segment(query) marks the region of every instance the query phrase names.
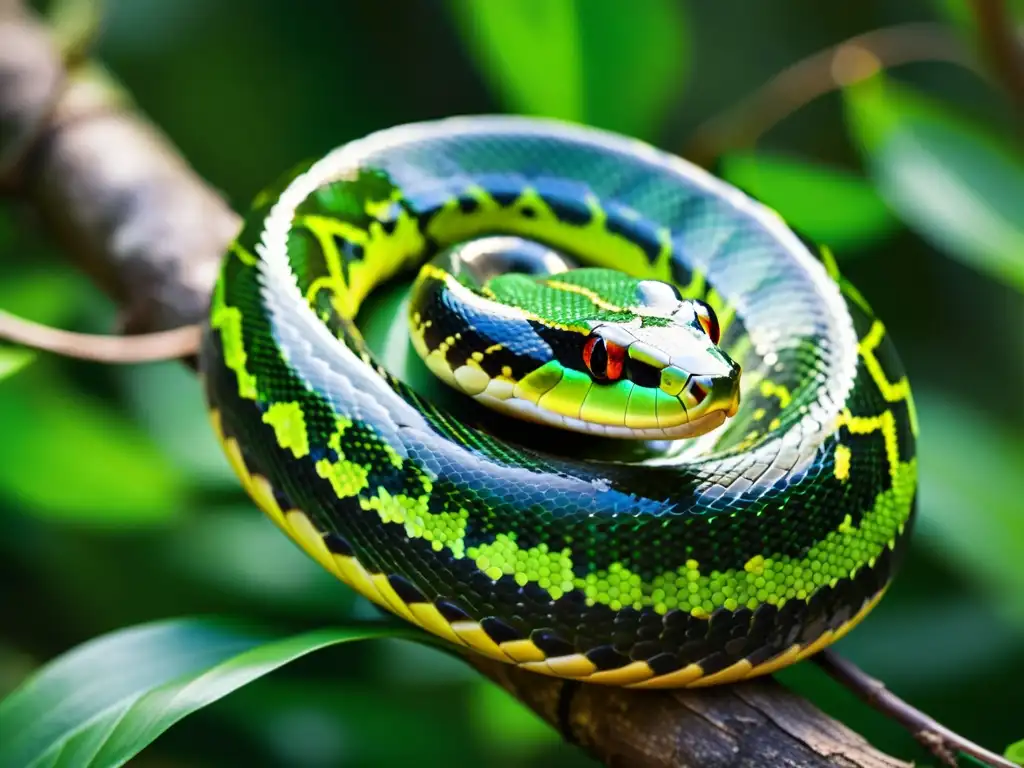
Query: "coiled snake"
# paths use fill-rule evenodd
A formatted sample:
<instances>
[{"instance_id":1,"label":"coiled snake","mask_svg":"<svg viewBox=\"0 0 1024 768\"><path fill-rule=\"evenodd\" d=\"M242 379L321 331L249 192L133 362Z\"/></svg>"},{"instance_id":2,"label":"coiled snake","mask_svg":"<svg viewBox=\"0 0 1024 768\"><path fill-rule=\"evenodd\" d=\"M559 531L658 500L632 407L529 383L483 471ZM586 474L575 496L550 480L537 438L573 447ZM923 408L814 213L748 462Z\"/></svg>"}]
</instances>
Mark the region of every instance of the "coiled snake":
<instances>
[{"instance_id":1,"label":"coiled snake","mask_svg":"<svg viewBox=\"0 0 1024 768\"><path fill-rule=\"evenodd\" d=\"M201 365L213 421L236 472L257 504L317 561L372 601L454 644L545 674L615 685L666 687L711 685L775 671L824 647L852 628L881 598L905 549L915 509L917 427L910 389L892 343L861 295L840 276L828 251L809 248L775 213L689 163L634 140L556 121L508 117L468 117L391 128L343 146L261 194L225 259L203 343ZM452 389L456 407L440 408L377 363L354 322L371 290L400 275L415 275L408 316L412 344L432 372ZM573 453L553 450L576 431ZM628 443L631 454L600 453Z\"/></svg>"}]
</instances>

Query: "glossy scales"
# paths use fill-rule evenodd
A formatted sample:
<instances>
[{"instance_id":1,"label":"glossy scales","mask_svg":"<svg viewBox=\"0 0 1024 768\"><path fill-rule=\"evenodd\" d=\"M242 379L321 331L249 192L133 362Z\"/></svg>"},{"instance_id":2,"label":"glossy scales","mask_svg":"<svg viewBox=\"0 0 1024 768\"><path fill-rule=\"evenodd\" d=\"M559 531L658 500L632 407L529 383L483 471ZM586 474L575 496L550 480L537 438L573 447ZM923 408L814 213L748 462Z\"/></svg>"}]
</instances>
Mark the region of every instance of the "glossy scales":
<instances>
[{"instance_id":1,"label":"glossy scales","mask_svg":"<svg viewBox=\"0 0 1024 768\"><path fill-rule=\"evenodd\" d=\"M859 294L844 282L826 253L820 263L770 212L690 166L629 140L540 120L478 118L395 129L343 147L260 200L224 264L201 354L206 388L227 453L247 490L265 512L322 565L384 608L455 644L542 673L616 685L683 686L723 683L773 671L829 644L863 617L884 593L906 546L914 511L916 421L909 387L890 339ZM569 251L583 263L673 282L683 294L704 298L726 319L722 346L744 364L742 406L726 427L706 437L673 443L651 458L615 463L558 455L500 440L423 401L376 364L352 321L362 300L381 280L415 269L447 243L497 230L530 237ZM483 367L502 350L469 349L465 362ZM437 333L421 321L413 334Z\"/></svg>"}]
</instances>

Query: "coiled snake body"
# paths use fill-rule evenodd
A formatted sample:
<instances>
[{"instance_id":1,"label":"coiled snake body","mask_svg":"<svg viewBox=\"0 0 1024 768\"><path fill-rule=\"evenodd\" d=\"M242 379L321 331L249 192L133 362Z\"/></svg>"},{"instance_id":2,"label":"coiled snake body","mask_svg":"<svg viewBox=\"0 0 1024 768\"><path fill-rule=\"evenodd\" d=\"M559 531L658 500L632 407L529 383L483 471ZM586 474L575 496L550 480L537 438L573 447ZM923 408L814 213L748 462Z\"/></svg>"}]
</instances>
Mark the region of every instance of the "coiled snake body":
<instances>
[{"instance_id":1,"label":"coiled snake body","mask_svg":"<svg viewBox=\"0 0 1024 768\"><path fill-rule=\"evenodd\" d=\"M452 643L545 674L616 685L659 687L710 685L771 672L823 648L853 627L881 599L906 545L916 503L915 418L911 393L894 347L861 295L839 275L828 252L813 252L770 210L684 161L627 138L554 121L479 116L397 127L343 146L261 195L225 259L200 359L214 424L235 469L257 504L316 560L370 600ZM377 364L354 323L362 301L378 284L402 274L419 274L411 292L410 337L431 371L463 393L455 408L441 409ZM555 452L557 426L579 431L574 453ZM641 451L610 457L600 450L625 438Z\"/></svg>"}]
</instances>

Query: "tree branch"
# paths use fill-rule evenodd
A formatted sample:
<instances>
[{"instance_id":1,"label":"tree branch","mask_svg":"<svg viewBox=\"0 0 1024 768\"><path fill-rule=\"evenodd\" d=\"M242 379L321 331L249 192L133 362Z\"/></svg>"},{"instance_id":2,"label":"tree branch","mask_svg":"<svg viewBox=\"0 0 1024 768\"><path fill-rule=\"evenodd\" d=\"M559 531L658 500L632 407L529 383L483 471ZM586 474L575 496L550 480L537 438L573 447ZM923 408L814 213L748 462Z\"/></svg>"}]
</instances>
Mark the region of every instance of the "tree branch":
<instances>
[{"instance_id":1,"label":"tree branch","mask_svg":"<svg viewBox=\"0 0 1024 768\"><path fill-rule=\"evenodd\" d=\"M92 65L66 74L47 31L14 0L0 0L0 186L33 204L47 230L54 233L68 255L131 315L133 330L153 332L201 322L213 283L224 249L239 227L239 217L191 170L165 138L131 110L122 93ZM469 660L478 670L516 696L570 740L610 766L637 768L760 766L871 768L907 768L909 764L875 750L860 736L768 677L702 691L642 692L588 685L546 677L473 655Z\"/></svg>"},{"instance_id":2,"label":"tree branch","mask_svg":"<svg viewBox=\"0 0 1024 768\"><path fill-rule=\"evenodd\" d=\"M970 755L987 764L1001 768L1014 768L1014 764L1007 759L973 743L907 703L888 690L882 682L868 675L854 664L827 649L813 657L818 666L868 704L897 722L917 738L923 746L948 765L957 767L956 756L958 752Z\"/></svg>"},{"instance_id":3,"label":"tree branch","mask_svg":"<svg viewBox=\"0 0 1024 768\"><path fill-rule=\"evenodd\" d=\"M106 336L64 331L17 317L0 309L0 340L68 357L106 363L123 363L127 364L193 357L197 354L201 329L199 325L183 326L172 330L126 336Z\"/></svg>"}]
</instances>

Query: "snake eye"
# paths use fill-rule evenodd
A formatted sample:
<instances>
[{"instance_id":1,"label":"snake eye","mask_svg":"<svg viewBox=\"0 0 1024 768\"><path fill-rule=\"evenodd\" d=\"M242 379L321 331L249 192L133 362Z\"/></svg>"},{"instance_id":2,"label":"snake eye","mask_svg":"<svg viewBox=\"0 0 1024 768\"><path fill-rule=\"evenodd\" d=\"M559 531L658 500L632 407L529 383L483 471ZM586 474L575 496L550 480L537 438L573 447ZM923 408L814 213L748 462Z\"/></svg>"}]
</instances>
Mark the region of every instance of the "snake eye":
<instances>
[{"instance_id":1,"label":"snake eye","mask_svg":"<svg viewBox=\"0 0 1024 768\"><path fill-rule=\"evenodd\" d=\"M706 302L699 300L695 300L695 313L698 321L702 328L709 337L714 345L718 345L720 338L720 327L718 319L715 312Z\"/></svg>"},{"instance_id":2,"label":"snake eye","mask_svg":"<svg viewBox=\"0 0 1024 768\"><path fill-rule=\"evenodd\" d=\"M608 341L599 336L591 336L585 343L582 354L584 363L594 379L600 380L615 381L621 378L626 354L626 350L619 345Z\"/></svg>"}]
</instances>

